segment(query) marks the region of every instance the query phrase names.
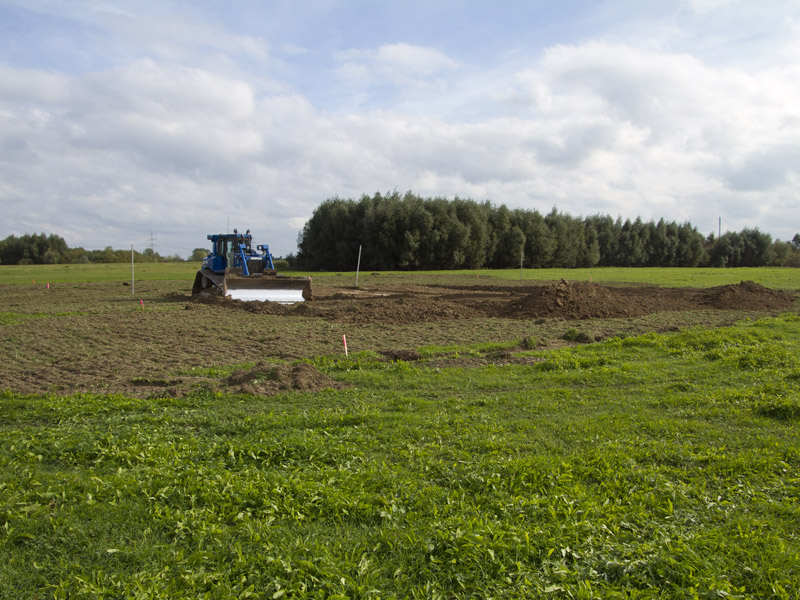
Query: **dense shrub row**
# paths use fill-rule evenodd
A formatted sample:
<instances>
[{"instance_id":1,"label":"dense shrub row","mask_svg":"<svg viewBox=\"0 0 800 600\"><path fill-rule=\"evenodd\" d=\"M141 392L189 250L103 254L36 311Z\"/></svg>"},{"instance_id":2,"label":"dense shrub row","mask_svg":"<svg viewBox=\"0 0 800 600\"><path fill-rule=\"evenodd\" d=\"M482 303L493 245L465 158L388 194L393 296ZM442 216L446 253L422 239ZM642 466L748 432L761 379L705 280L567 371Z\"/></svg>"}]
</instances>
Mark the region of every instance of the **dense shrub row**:
<instances>
[{"instance_id":1,"label":"dense shrub row","mask_svg":"<svg viewBox=\"0 0 800 600\"><path fill-rule=\"evenodd\" d=\"M463 199L424 198L409 193L365 196L359 200L332 198L319 205L299 236L297 263L308 269L346 270L353 268L360 246L364 249L361 267L373 270L409 269L505 268L522 265L529 268L615 266L729 266L800 265L800 236L795 236L795 244L773 241L770 235L754 229L706 238L688 223L632 221L601 215L579 218L553 210L545 216L535 210L509 209L505 206Z\"/></svg>"},{"instance_id":2,"label":"dense shrub row","mask_svg":"<svg viewBox=\"0 0 800 600\"><path fill-rule=\"evenodd\" d=\"M687 267L800 266L800 233L790 242L779 241L755 228L706 238L689 223L614 219L607 215L574 217L554 209L545 216L535 210L514 209L466 199L422 198L409 192L402 194L364 196L359 200L330 198L318 206L298 237L298 256L288 256L288 264L312 270L352 270L360 247L364 249L361 268L373 270L428 270L524 267L531 268L566 268L604 266L636 267L641 266ZM130 261L130 250L69 248L65 240L56 234L11 235L0 241L0 264L109 263ZM151 249L135 253L136 262L183 261L179 255L163 257ZM195 248L188 260L199 261L206 255L206 249Z\"/></svg>"},{"instance_id":3,"label":"dense shrub row","mask_svg":"<svg viewBox=\"0 0 800 600\"><path fill-rule=\"evenodd\" d=\"M5 265L87 263L108 263L131 262L131 250L115 250L109 246L102 250L86 250L81 247L69 248L66 241L57 234L25 234L19 237L12 235L0 241L0 264ZM147 249L141 253L135 250L134 257L137 262L154 262L181 261L180 256L163 257L151 249Z\"/></svg>"}]
</instances>

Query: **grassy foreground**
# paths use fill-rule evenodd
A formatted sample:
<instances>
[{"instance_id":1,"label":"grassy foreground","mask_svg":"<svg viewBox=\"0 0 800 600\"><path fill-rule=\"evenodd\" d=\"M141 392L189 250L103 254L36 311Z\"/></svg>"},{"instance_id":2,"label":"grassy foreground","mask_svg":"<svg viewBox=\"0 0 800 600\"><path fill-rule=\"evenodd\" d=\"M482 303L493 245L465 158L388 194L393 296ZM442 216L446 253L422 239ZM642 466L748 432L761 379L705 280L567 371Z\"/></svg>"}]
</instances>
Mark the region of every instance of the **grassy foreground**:
<instances>
[{"instance_id":1,"label":"grassy foreground","mask_svg":"<svg viewBox=\"0 0 800 600\"><path fill-rule=\"evenodd\" d=\"M446 368L425 361L385 363L368 354L315 360L316 367L352 386L344 390L272 397L214 396L136 400L121 397L0 395L0 598L27 598L797 598L800 587L800 318L789 315L720 329L644 335L544 353L533 364Z\"/></svg>"}]
</instances>

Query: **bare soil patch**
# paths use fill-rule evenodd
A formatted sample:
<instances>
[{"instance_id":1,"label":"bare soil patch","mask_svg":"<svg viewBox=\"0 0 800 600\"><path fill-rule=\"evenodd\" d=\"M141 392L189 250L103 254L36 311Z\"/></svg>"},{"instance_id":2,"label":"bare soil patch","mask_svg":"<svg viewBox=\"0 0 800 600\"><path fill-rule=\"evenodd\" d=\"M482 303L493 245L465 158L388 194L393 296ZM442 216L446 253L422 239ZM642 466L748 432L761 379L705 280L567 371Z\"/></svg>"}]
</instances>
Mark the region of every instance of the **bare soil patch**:
<instances>
[{"instance_id":1,"label":"bare soil patch","mask_svg":"<svg viewBox=\"0 0 800 600\"><path fill-rule=\"evenodd\" d=\"M287 364L268 364L262 361L252 368L237 370L225 380L225 384L239 393L264 396L270 396L285 391L294 391L313 392L325 389L337 389L342 386L307 363Z\"/></svg>"},{"instance_id":2,"label":"bare soil patch","mask_svg":"<svg viewBox=\"0 0 800 600\"><path fill-rule=\"evenodd\" d=\"M269 302L246 302L215 296L192 299L196 302L262 314L314 317L342 323L398 323L429 322L481 318L511 318L515 319L554 318L577 320L640 316L665 311L681 311L711 308L734 310L771 310L786 309L792 306L794 295L784 291L770 289L750 281L708 289L682 288L662 288L651 286L606 286L590 282L572 282L562 281L528 286L471 286L467 287L409 286L389 292L380 288L373 287L345 292L323 289L315 294L315 301L299 305L282 305Z\"/></svg>"},{"instance_id":3,"label":"bare soil patch","mask_svg":"<svg viewBox=\"0 0 800 600\"><path fill-rule=\"evenodd\" d=\"M669 331L697 325L720 326L748 317L798 310L798 295L749 282L706 289L626 285L609 286L586 282L513 283L482 279L479 285L465 278L418 276L421 283L407 284L407 278L387 276L360 289L314 283L314 301L294 306L213 298L191 299L188 282L144 282L136 286L135 296L120 282L79 283L54 285L0 284L0 354L3 358L0 389L23 393L118 393L133 397L180 396L200 390L263 395L334 388L337 384L299 358L343 354L342 336L346 334L350 352L369 350L382 354L386 360L418 361L420 348L427 346L477 345L501 342L519 343L519 350L546 349L577 342L654 331ZM535 357L488 351L477 356L456 359L445 356L430 363L436 366L532 362ZM224 375L208 375L211 367L228 368Z\"/></svg>"},{"instance_id":4,"label":"bare soil patch","mask_svg":"<svg viewBox=\"0 0 800 600\"><path fill-rule=\"evenodd\" d=\"M790 307L793 301L793 295L787 292L779 290L773 290L751 281L745 281L738 284L728 285L711 288L702 294L704 302L718 309L745 309L751 307L756 310L769 310L784 309Z\"/></svg>"}]
</instances>

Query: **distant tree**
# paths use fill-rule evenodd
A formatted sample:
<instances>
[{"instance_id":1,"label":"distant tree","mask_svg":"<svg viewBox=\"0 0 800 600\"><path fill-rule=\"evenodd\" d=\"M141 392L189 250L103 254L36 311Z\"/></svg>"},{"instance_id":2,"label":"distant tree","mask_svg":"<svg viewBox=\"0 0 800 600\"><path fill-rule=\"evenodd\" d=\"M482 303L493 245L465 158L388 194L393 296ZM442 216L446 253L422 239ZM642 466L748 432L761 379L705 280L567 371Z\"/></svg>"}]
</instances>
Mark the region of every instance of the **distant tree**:
<instances>
[{"instance_id":1,"label":"distant tree","mask_svg":"<svg viewBox=\"0 0 800 600\"><path fill-rule=\"evenodd\" d=\"M770 235L760 231L757 229L746 229L742 231L743 249L741 262L740 266L756 267L769 265L772 261L774 257L772 246L773 242Z\"/></svg>"},{"instance_id":2,"label":"distant tree","mask_svg":"<svg viewBox=\"0 0 800 600\"><path fill-rule=\"evenodd\" d=\"M524 255L524 250L526 238L522 230L516 225L512 225L509 229L504 232L498 242L494 255L494 265L498 268L518 267Z\"/></svg>"},{"instance_id":3,"label":"distant tree","mask_svg":"<svg viewBox=\"0 0 800 600\"><path fill-rule=\"evenodd\" d=\"M488 215L488 226L490 231L489 246L489 259L486 264L493 268L505 268L513 265L513 262L509 262L509 249L507 246L510 240L512 224L511 221L511 213L506 205L503 204L491 211ZM517 263L518 261L519 249L517 249Z\"/></svg>"},{"instance_id":4,"label":"distant tree","mask_svg":"<svg viewBox=\"0 0 800 600\"><path fill-rule=\"evenodd\" d=\"M286 261L288 269L289 268L295 268L297 265L297 259L294 253L290 253L284 257L282 259Z\"/></svg>"},{"instance_id":5,"label":"distant tree","mask_svg":"<svg viewBox=\"0 0 800 600\"><path fill-rule=\"evenodd\" d=\"M631 247L631 266L647 266L650 253L650 227L642 221L638 216L632 225L631 232L631 238L632 242Z\"/></svg>"},{"instance_id":6,"label":"distant tree","mask_svg":"<svg viewBox=\"0 0 800 600\"><path fill-rule=\"evenodd\" d=\"M559 268L574 268L578 266L582 257L585 253L585 226L582 220L560 212L554 207L544 220L550 231L553 241L553 250L551 259L547 266Z\"/></svg>"},{"instance_id":7,"label":"distant tree","mask_svg":"<svg viewBox=\"0 0 800 600\"><path fill-rule=\"evenodd\" d=\"M784 245L774 244L770 236L755 230L727 234L718 240L712 235L706 239L689 223L678 224L673 221L644 222L638 216L634 221L602 215L581 218L559 213L555 208L545 216L534 210L514 209L463 199L421 198L410 192L364 196L358 201L331 198L318 206L298 237L298 253L295 266L311 269L343 270L354 267L360 245L364 250L360 268L377 270L408 269L506 268L519 265L520 255L528 268L555 267L567 268L601 266L756 266L770 264L786 264L800 256L800 233L793 238L791 254Z\"/></svg>"},{"instance_id":8,"label":"distant tree","mask_svg":"<svg viewBox=\"0 0 800 600\"><path fill-rule=\"evenodd\" d=\"M434 218L434 229L437 233L437 260L438 268L451 269L457 269L464 268L467 260L469 235L470 231L468 226L459 221L454 206L444 199L435 199L439 219Z\"/></svg>"},{"instance_id":9,"label":"distant tree","mask_svg":"<svg viewBox=\"0 0 800 600\"><path fill-rule=\"evenodd\" d=\"M799 251L800 251L800 233L796 233L792 239L791 243L794 248Z\"/></svg>"},{"instance_id":10,"label":"distant tree","mask_svg":"<svg viewBox=\"0 0 800 600\"><path fill-rule=\"evenodd\" d=\"M756 229L746 229L741 232L729 232L719 237L710 252L709 262L712 267L752 267L765 266L771 264L774 258L773 244L771 236Z\"/></svg>"},{"instance_id":11,"label":"distant tree","mask_svg":"<svg viewBox=\"0 0 800 600\"><path fill-rule=\"evenodd\" d=\"M476 269L485 266L490 235L489 231L488 216L492 211L492 207L488 202L480 204L470 200L455 198L453 202L457 219L469 229L466 243L465 254L465 268Z\"/></svg>"},{"instance_id":12,"label":"distant tree","mask_svg":"<svg viewBox=\"0 0 800 600\"><path fill-rule=\"evenodd\" d=\"M209 254L209 250L202 248L195 248L192 252L188 259L189 262L198 262L203 260Z\"/></svg>"},{"instance_id":13,"label":"distant tree","mask_svg":"<svg viewBox=\"0 0 800 600\"><path fill-rule=\"evenodd\" d=\"M706 253L703 236L692 225L687 222L677 227L677 241L676 245L674 266L689 267L697 267L704 259ZM667 230L671 229L672 224Z\"/></svg>"},{"instance_id":14,"label":"distant tree","mask_svg":"<svg viewBox=\"0 0 800 600\"><path fill-rule=\"evenodd\" d=\"M600 259L598 235L594 225L587 221L585 225L585 233L584 237L585 243L580 257L578 266L588 268L596 266Z\"/></svg>"},{"instance_id":15,"label":"distant tree","mask_svg":"<svg viewBox=\"0 0 800 600\"><path fill-rule=\"evenodd\" d=\"M649 252L647 266L655 266L664 267L677 266L679 249L679 228L675 222L666 223L662 217L656 225L652 221L648 223L649 235Z\"/></svg>"},{"instance_id":16,"label":"distant tree","mask_svg":"<svg viewBox=\"0 0 800 600\"><path fill-rule=\"evenodd\" d=\"M85 264L90 262L88 253L85 249L81 247L69 249L64 262L68 263L77 264Z\"/></svg>"},{"instance_id":17,"label":"distant tree","mask_svg":"<svg viewBox=\"0 0 800 600\"><path fill-rule=\"evenodd\" d=\"M550 264L555 248L555 242L552 233L548 227L543 216L536 210L525 210L517 209L512 212L512 223L521 229L525 237L524 260L524 266L530 268L542 268Z\"/></svg>"},{"instance_id":18,"label":"distant tree","mask_svg":"<svg viewBox=\"0 0 800 600\"><path fill-rule=\"evenodd\" d=\"M773 242L772 248L773 258L770 266L777 266L781 267L785 266L789 266L793 255L796 253L791 243L778 240Z\"/></svg>"},{"instance_id":19,"label":"distant tree","mask_svg":"<svg viewBox=\"0 0 800 600\"><path fill-rule=\"evenodd\" d=\"M19 237L12 235L0 242L0 263L9 265L20 264L53 264L67 262L69 249L64 239L58 235L41 233L39 234L25 234Z\"/></svg>"},{"instance_id":20,"label":"distant tree","mask_svg":"<svg viewBox=\"0 0 800 600\"><path fill-rule=\"evenodd\" d=\"M773 260L773 264L777 266L790 267L800 267L800 249L796 248L792 243L788 242L776 241L773 245L773 250L775 254L775 258Z\"/></svg>"},{"instance_id":21,"label":"distant tree","mask_svg":"<svg viewBox=\"0 0 800 600\"><path fill-rule=\"evenodd\" d=\"M0 243L0 262L5 265L18 265L25 256L25 245L23 240L11 234Z\"/></svg>"},{"instance_id":22,"label":"distant tree","mask_svg":"<svg viewBox=\"0 0 800 600\"><path fill-rule=\"evenodd\" d=\"M386 205L385 211L389 214L392 225L391 229L383 232L383 246L385 250L384 262L393 263L392 268L409 269L413 270L422 268L429 259L432 251L431 243L434 227L434 219L427 209L425 200L408 192L402 197L396 192L383 199Z\"/></svg>"},{"instance_id":23,"label":"distant tree","mask_svg":"<svg viewBox=\"0 0 800 600\"><path fill-rule=\"evenodd\" d=\"M587 219L587 222L593 225L597 233L597 238L599 254L599 260L597 264L600 266L617 266L616 260L618 251L620 231L622 227L622 223L620 218L614 219L607 215L595 215Z\"/></svg>"},{"instance_id":24,"label":"distant tree","mask_svg":"<svg viewBox=\"0 0 800 600\"><path fill-rule=\"evenodd\" d=\"M637 230L629 219L626 219L619 233L617 252L615 266L630 267L637 266L636 258L641 253L637 249L638 243Z\"/></svg>"},{"instance_id":25,"label":"distant tree","mask_svg":"<svg viewBox=\"0 0 800 600\"><path fill-rule=\"evenodd\" d=\"M333 197L322 203L313 213L311 218L304 226L298 246L298 260L308 268L338 270L354 265L357 257L360 234L362 229L360 220L353 219L356 213L356 202Z\"/></svg>"}]
</instances>

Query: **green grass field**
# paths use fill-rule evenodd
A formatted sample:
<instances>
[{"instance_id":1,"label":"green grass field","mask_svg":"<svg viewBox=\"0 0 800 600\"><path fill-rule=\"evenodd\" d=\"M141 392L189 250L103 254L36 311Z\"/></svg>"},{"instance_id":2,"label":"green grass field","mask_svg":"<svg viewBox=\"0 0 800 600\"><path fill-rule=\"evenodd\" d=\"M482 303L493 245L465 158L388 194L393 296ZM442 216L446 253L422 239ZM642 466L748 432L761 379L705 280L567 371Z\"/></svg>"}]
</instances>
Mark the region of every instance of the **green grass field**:
<instances>
[{"instance_id":1,"label":"green grass field","mask_svg":"<svg viewBox=\"0 0 800 600\"><path fill-rule=\"evenodd\" d=\"M417 275L434 275L458 277L477 277L532 281L556 281L562 279L574 281L594 281L600 283L635 283L677 287L708 287L737 283L750 280L768 287L793 290L800 289L800 269L774 267L725 269L705 268L603 268L581 269L531 269L485 270L433 271L420 273L394 271L391 275L405 281L413 280ZM29 283L35 280L43 282L126 281L131 281L131 264L95 264L0 266L0 283ZM190 288L195 273L200 267L200 263L139 263L134 266L134 277L135 281L174 280L186 279ZM284 271L288 275L310 275L324 282L328 278L343 278L355 282L356 273ZM360 275L363 283L367 274L363 271Z\"/></svg>"},{"instance_id":2,"label":"green grass field","mask_svg":"<svg viewBox=\"0 0 800 600\"><path fill-rule=\"evenodd\" d=\"M435 361L436 354L471 355L474 346L424 347L421 361L385 363L371 352L305 359L349 387L312 394L292 392L268 398L198 392L184 398L0 393L0 598L758 598L798 598L800 585L800 316L787 315L718 328L612 338L602 342L548 351L512 350L531 364L502 364L503 344L479 349L499 356L477 367L444 367ZM794 289L794 271L765 269L742 277L762 282L774 276L775 287ZM672 270L640 270L663 275L660 285L676 285ZM611 281L639 270L608 270Z\"/></svg>"},{"instance_id":3,"label":"green grass field","mask_svg":"<svg viewBox=\"0 0 800 600\"><path fill-rule=\"evenodd\" d=\"M694 287L701 288L732 284L750 280L767 287L783 289L800 289L800 269L782 268L777 267L720 269L710 268L610 268L572 269L524 269L521 276L525 280L558 280L562 278L573 281L592 281L600 283L636 283L675 287ZM487 271L486 275L519 280L521 271L517 270ZM476 273L483 274L484 270Z\"/></svg>"},{"instance_id":4,"label":"green grass field","mask_svg":"<svg viewBox=\"0 0 800 600\"><path fill-rule=\"evenodd\" d=\"M0 283L30 283L36 280L43 283L102 281L131 281L131 264L119 263L100 264L29 265L21 266L0 266ZM190 288L196 271L200 268L200 263L172 262L168 263L138 263L134 265L133 272L135 281L142 280L164 280L187 279Z\"/></svg>"},{"instance_id":5,"label":"green grass field","mask_svg":"<svg viewBox=\"0 0 800 600\"><path fill-rule=\"evenodd\" d=\"M27 397L3 393L0 450L2 509L0 596L9 598L246 597L328 598L583 597L670 597L795 598L800 587L800 450L797 427L800 410L799 318L786 316L719 330L643 336L551 352L535 365L444 369L378 362L367 356L318 360L319 367L352 385L351 389L268 398L199 396L185 399L132 400L120 397Z\"/></svg>"}]
</instances>

